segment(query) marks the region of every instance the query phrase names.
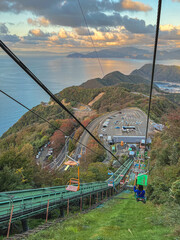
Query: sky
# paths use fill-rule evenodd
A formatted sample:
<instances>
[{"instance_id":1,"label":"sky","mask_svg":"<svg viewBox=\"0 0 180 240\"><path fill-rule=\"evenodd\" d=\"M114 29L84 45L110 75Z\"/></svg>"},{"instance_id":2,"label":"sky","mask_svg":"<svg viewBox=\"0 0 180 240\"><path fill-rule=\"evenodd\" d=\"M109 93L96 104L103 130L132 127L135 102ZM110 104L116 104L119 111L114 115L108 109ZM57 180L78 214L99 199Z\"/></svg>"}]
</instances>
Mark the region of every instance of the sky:
<instances>
[{"instance_id":1,"label":"sky","mask_svg":"<svg viewBox=\"0 0 180 240\"><path fill-rule=\"evenodd\" d=\"M64 55L73 52L88 52L94 50L92 40L97 50L108 48L124 47L131 46L145 49L153 47L156 23L158 0L141 0L139 1L129 0L41 0L0 0L0 39L12 49L19 53L27 53L50 52L54 54L60 54ZM159 43L159 48L165 50L175 49L180 48L180 0L162 0L162 8ZM89 30L86 25L87 22Z\"/></svg>"}]
</instances>

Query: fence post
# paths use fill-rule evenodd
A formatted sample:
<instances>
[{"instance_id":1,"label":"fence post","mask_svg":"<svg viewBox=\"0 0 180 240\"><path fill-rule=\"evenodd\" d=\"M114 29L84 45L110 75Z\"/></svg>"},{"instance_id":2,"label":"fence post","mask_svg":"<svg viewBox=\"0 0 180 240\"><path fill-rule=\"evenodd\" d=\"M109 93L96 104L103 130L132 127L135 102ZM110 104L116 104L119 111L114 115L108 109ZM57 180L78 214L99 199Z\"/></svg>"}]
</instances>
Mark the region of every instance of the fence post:
<instances>
[{"instance_id":1,"label":"fence post","mask_svg":"<svg viewBox=\"0 0 180 240\"><path fill-rule=\"evenodd\" d=\"M108 196L107 190L106 191L106 200Z\"/></svg>"},{"instance_id":2,"label":"fence post","mask_svg":"<svg viewBox=\"0 0 180 240\"><path fill-rule=\"evenodd\" d=\"M90 199L89 204L89 208L91 208L91 193L90 195Z\"/></svg>"},{"instance_id":3,"label":"fence post","mask_svg":"<svg viewBox=\"0 0 180 240\"><path fill-rule=\"evenodd\" d=\"M23 219L21 220L23 231L24 232L25 232L29 230L28 223L27 219Z\"/></svg>"},{"instance_id":4,"label":"fence post","mask_svg":"<svg viewBox=\"0 0 180 240\"><path fill-rule=\"evenodd\" d=\"M13 214L14 205L12 205L12 207L10 217L8 229L7 236L8 239L10 231L12 216Z\"/></svg>"},{"instance_id":5,"label":"fence post","mask_svg":"<svg viewBox=\"0 0 180 240\"><path fill-rule=\"evenodd\" d=\"M103 190L102 192L102 201L103 199Z\"/></svg>"},{"instance_id":6,"label":"fence post","mask_svg":"<svg viewBox=\"0 0 180 240\"><path fill-rule=\"evenodd\" d=\"M82 212L82 196L80 199L80 212Z\"/></svg>"},{"instance_id":7,"label":"fence post","mask_svg":"<svg viewBox=\"0 0 180 240\"><path fill-rule=\"evenodd\" d=\"M48 214L49 204L49 200L48 198L47 206L46 219L46 224L48 219Z\"/></svg>"},{"instance_id":8,"label":"fence post","mask_svg":"<svg viewBox=\"0 0 180 240\"><path fill-rule=\"evenodd\" d=\"M69 200L68 198L67 205L67 215L69 215Z\"/></svg>"},{"instance_id":9,"label":"fence post","mask_svg":"<svg viewBox=\"0 0 180 240\"><path fill-rule=\"evenodd\" d=\"M64 209L62 205L60 208L60 217L63 218L64 218Z\"/></svg>"},{"instance_id":10,"label":"fence post","mask_svg":"<svg viewBox=\"0 0 180 240\"><path fill-rule=\"evenodd\" d=\"M97 194L96 203L98 203L98 191Z\"/></svg>"}]
</instances>

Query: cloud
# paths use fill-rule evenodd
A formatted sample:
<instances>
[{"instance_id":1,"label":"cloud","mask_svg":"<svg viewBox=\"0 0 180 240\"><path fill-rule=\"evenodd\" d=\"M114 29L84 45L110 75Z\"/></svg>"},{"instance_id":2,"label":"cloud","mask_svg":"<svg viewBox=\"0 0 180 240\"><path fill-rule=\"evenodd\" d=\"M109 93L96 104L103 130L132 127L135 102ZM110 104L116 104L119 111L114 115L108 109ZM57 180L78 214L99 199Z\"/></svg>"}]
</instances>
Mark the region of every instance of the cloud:
<instances>
[{"instance_id":1,"label":"cloud","mask_svg":"<svg viewBox=\"0 0 180 240\"><path fill-rule=\"evenodd\" d=\"M154 33L155 31L155 26L154 26L150 24L151 25L146 25L144 20L142 20L130 18L127 16L126 15L123 19L123 24L126 29L132 33L137 33L141 34L142 32L142 34L147 33Z\"/></svg>"},{"instance_id":2,"label":"cloud","mask_svg":"<svg viewBox=\"0 0 180 240\"><path fill-rule=\"evenodd\" d=\"M124 9L134 11L141 11L145 12L153 10L152 9L149 5L146 5L140 2L135 1L134 3L132 0L122 0L121 2L123 10Z\"/></svg>"},{"instance_id":3,"label":"cloud","mask_svg":"<svg viewBox=\"0 0 180 240\"><path fill-rule=\"evenodd\" d=\"M9 31L5 24L4 23L0 23L0 33L3 34L7 34Z\"/></svg>"},{"instance_id":4,"label":"cloud","mask_svg":"<svg viewBox=\"0 0 180 240\"><path fill-rule=\"evenodd\" d=\"M23 37L23 43L28 44L30 44L32 41L32 44L38 44L42 42L42 43L44 42L45 43L52 34L50 33L44 33L42 30L38 29L31 29L33 30L29 30L28 35Z\"/></svg>"},{"instance_id":5,"label":"cloud","mask_svg":"<svg viewBox=\"0 0 180 240\"><path fill-rule=\"evenodd\" d=\"M0 7L1 11L10 11L18 13L24 11L29 11L35 13L36 15L43 16L45 11L50 13L54 12L55 13L57 9L61 14L74 13L75 11L80 13L78 2L74 0L55 0L51 1L47 0L33 0L29 1L19 0L1 0L0 3ZM80 0L80 2L82 6L85 13L91 12L108 11L117 11L117 12L126 10L133 11L142 11L146 12L152 10L152 8L148 5L146 5L138 1L126 0L115 0L117 1L109 0L102 0L104 1L96 0Z\"/></svg>"},{"instance_id":6,"label":"cloud","mask_svg":"<svg viewBox=\"0 0 180 240\"><path fill-rule=\"evenodd\" d=\"M174 2L180 2L180 0L171 0Z\"/></svg>"},{"instance_id":7,"label":"cloud","mask_svg":"<svg viewBox=\"0 0 180 240\"><path fill-rule=\"evenodd\" d=\"M40 18L34 19L29 18L28 21L29 24L33 24L38 26L49 23L53 25L73 27L73 28L84 27L85 25L77 0L55 0L51 1L47 0L33 0L29 1L19 0L1 0L0 7L0 11L9 11L19 13L24 11L28 11ZM110 0L102 0L104 1L96 0L80 0L83 11L88 23L89 27L111 27L122 26L123 18L119 13L126 10L133 11L147 11L152 9L149 6L136 1L135 3L131 0L118 0L114 1ZM44 19L41 19L43 15Z\"/></svg>"},{"instance_id":8,"label":"cloud","mask_svg":"<svg viewBox=\"0 0 180 240\"><path fill-rule=\"evenodd\" d=\"M160 39L169 40L179 40L180 38L180 30L174 29L175 30L167 31L161 31L159 37Z\"/></svg>"},{"instance_id":9,"label":"cloud","mask_svg":"<svg viewBox=\"0 0 180 240\"><path fill-rule=\"evenodd\" d=\"M32 29L34 30L30 30L29 33L29 34L39 37L44 37L45 35L45 34L42 30L38 29Z\"/></svg>"},{"instance_id":10,"label":"cloud","mask_svg":"<svg viewBox=\"0 0 180 240\"><path fill-rule=\"evenodd\" d=\"M66 38L67 38L67 32L62 28L61 28L58 34L60 38L63 38L61 39Z\"/></svg>"},{"instance_id":11,"label":"cloud","mask_svg":"<svg viewBox=\"0 0 180 240\"><path fill-rule=\"evenodd\" d=\"M18 37L18 36L14 34L14 35L7 34L5 35L0 35L0 39L3 41L8 42L16 43L22 40Z\"/></svg>"},{"instance_id":12,"label":"cloud","mask_svg":"<svg viewBox=\"0 0 180 240\"><path fill-rule=\"evenodd\" d=\"M7 34L6 39L13 42L20 41L26 44L30 44L39 46L55 48L55 47L62 46L61 50L66 47L73 48L92 48L92 43L82 15L77 0L55 0L51 1L47 0L33 0L29 1L19 0L0 0L0 12L4 11L5 12L24 13L28 14L29 12L35 17L28 18L27 20L29 27L27 35L20 38L16 35L10 35L6 26L7 26L11 29L8 24L0 23L0 34L2 35ZM90 33L97 48L102 48L110 46L124 46L133 44L134 45L152 46L154 41L155 26L147 23L143 20L126 16L120 13L124 11L146 12L153 10L150 6L134 0L80 0L85 17L89 27ZM165 45L166 43L170 44L179 39L180 28L169 24L160 26L160 32L161 44ZM52 32L52 26L56 26L54 28L56 32ZM47 27L45 31L42 27ZM150 3L152 1L145 1Z\"/></svg>"},{"instance_id":13,"label":"cloud","mask_svg":"<svg viewBox=\"0 0 180 240\"><path fill-rule=\"evenodd\" d=\"M84 36L89 36L89 32L90 32L91 37L93 34L94 36L94 31L90 30L88 31L88 29L83 27L79 27L81 28L75 28L75 32L79 35Z\"/></svg>"},{"instance_id":14,"label":"cloud","mask_svg":"<svg viewBox=\"0 0 180 240\"><path fill-rule=\"evenodd\" d=\"M170 31L175 29L175 27L171 24L166 24L164 25L160 25L160 30L163 31Z\"/></svg>"},{"instance_id":15,"label":"cloud","mask_svg":"<svg viewBox=\"0 0 180 240\"><path fill-rule=\"evenodd\" d=\"M159 37L160 39L169 40L179 40L180 38L180 25L178 26L174 26L171 24L168 24L164 25L160 25L160 33Z\"/></svg>"},{"instance_id":16,"label":"cloud","mask_svg":"<svg viewBox=\"0 0 180 240\"><path fill-rule=\"evenodd\" d=\"M49 37L49 40L53 42L60 40L59 39L59 37L57 35L53 35Z\"/></svg>"},{"instance_id":17,"label":"cloud","mask_svg":"<svg viewBox=\"0 0 180 240\"><path fill-rule=\"evenodd\" d=\"M38 27L42 26L46 27L49 26L50 22L49 20L44 17L41 17L37 18L33 20L32 18L28 18L27 20L28 24L35 26L40 26Z\"/></svg>"}]
</instances>

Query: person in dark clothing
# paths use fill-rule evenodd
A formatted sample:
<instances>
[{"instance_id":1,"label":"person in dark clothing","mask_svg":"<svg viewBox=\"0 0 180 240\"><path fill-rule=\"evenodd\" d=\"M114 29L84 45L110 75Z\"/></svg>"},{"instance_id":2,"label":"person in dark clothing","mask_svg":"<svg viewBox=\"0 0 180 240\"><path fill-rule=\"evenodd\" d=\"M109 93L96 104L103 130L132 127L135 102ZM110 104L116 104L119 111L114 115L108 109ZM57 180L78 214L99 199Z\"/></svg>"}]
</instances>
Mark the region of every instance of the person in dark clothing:
<instances>
[{"instance_id":1,"label":"person in dark clothing","mask_svg":"<svg viewBox=\"0 0 180 240\"><path fill-rule=\"evenodd\" d=\"M141 185L140 184L137 190L135 185L134 187L134 191L136 194L137 200L138 202L138 198L140 198L144 200L145 202L145 190L143 190L143 186Z\"/></svg>"}]
</instances>

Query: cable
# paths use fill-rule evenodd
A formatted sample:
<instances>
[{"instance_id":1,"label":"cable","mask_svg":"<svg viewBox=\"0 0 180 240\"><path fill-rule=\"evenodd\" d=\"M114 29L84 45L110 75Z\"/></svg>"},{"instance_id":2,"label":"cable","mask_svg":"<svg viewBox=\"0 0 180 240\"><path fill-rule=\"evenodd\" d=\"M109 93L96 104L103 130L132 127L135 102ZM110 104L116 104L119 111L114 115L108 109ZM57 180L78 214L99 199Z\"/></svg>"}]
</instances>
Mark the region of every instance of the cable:
<instances>
[{"instance_id":1,"label":"cable","mask_svg":"<svg viewBox=\"0 0 180 240\"><path fill-rule=\"evenodd\" d=\"M153 87L154 75L155 67L156 57L158 41L159 32L160 18L161 14L161 10L162 0L159 0L158 3L157 21L156 28L155 41L154 45L153 62L152 68L151 81L150 91L149 102L148 111L147 124L146 128L145 145L145 149L147 144L147 139L148 131L149 121L151 106L152 93ZM148 166L147 171L149 168L149 162L151 161L148 161Z\"/></svg>"},{"instance_id":2,"label":"cable","mask_svg":"<svg viewBox=\"0 0 180 240\"><path fill-rule=\"evenodd\" d=\"M84 14L80 1L81 0L77 0L81 11L82 15L84 19L84 21L86 25L88 32L89 35L93 46L96 53L97 59L100 66L101 71L102 73L102 77L104 77L104 72L100 61L99 56L97 51L93 40L91 36L87 21Z\"/></svg>"},{"instance_id":3,"label":"cable","mask_svg":"<svg viewBox=\"0 0 180 240\"><path fill-rule=\"evenodd\" d=\"M1 92L8 97L23 107L34 114L38 117L45 121L46 122L50 125L55 129L60 131L61 132L65 135L67 134L64 131L59 128L58 128L51 123L47 120L32 110L27 107L23 104L22 103L15 99L11 96L4 92L5 91L0 90L0 92ZM68 136L73 140L74 140L84 147L97 155L99 155L98 153L88 147L84 144L82 143L77 139L76 139L71 136ZM125 165L123 164L118 160L119 163L123 166Z\"/></svg>"},{"instance_id":4,"label":"cable","mask_svg":"<svg viewBox=\"0 0 180 240\"><path fill-rule=\"evenodd\" d=\"M87 131L92 138L108 152L121 164L123 165L114 154L101 143L86 127L70 112L59 100L36 76L27 68L13 52L0 40L0 45L3 50L21 67L38 85L52 98L55 102L67 112L69 113L69 115L73 117L79 124L79 125L83 127L83 129Z\"/></svg>"},{"instance_id":5,"label":"cable","mask_svg":"<svg viewBox=\"0 0 180 240\"><path fill-rule=\"evenodd\" d=\"M44 118L32 110L30 109L20 102L12 97L12 96L9 95L5 92L1 90L0 91L1 92L9 98L11 99L26 109L34 114L38 117L45 121L46 122L50 125L55 129L60 131L61 132L65 135L67 134L62 130L54 125ZM91 151L92 152L98 155L100 154L97 153L96 152L85 145L78 140L72 137L73 136L68 136L73 140L74 140Z\"/></svg>"}]
</instances>

